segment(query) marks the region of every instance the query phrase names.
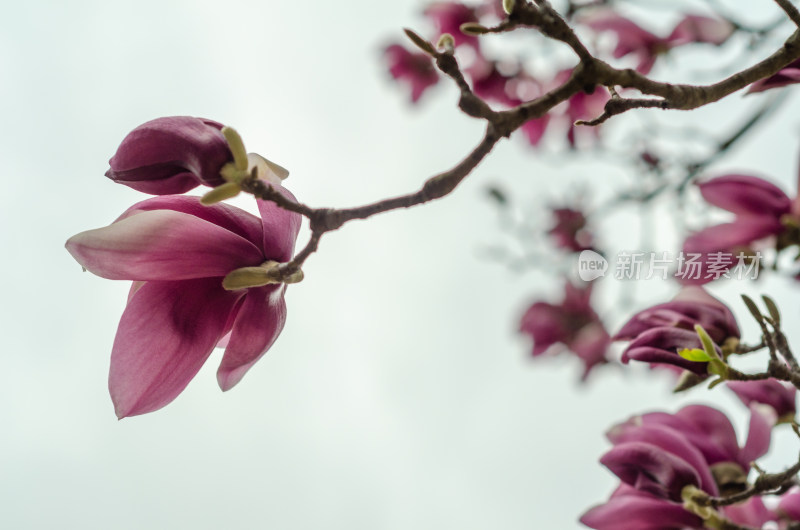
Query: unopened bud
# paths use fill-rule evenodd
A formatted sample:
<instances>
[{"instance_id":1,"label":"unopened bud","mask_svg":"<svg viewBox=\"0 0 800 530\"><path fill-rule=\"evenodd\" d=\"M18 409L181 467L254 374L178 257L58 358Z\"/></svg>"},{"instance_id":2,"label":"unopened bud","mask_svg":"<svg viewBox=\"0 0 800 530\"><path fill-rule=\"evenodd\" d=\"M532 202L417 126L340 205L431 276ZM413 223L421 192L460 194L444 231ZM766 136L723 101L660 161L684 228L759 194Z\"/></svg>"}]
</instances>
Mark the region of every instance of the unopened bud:
<instances>
[{"instance_id":1,"label":"unopened bud","mask_svg":"<svg viewBox=\"0 0 800 530\"><path fill-rule=\"evenodd\" d=\"M413 31L407 28L404 28L404 32L413 43L419 48L426 53L434 57L438 54L432 45Z\"/></svg>"},{"instance_id":2,"label":"unopened bud","mask_svg":"<svg viewBox=\"0 0 800 530\"><path fill-rule=\"evenodd\" d=\"M460 30L463 34L473 36L483 35L488 33L491 31L484 26L478 23L474 22L461 23Z\"/></svg>"},{"instance_id":3,"label":"unopened bud","mask_svg":"<svg viewBox=\"0 0 800 530\"><path fill-rule=\"evenodd\" d=\"M443 33L440 37L436 45L436 48L448 54L453 54L455 50L455 40L452 35L448 33Z\"/></svg>"}]
</instances>

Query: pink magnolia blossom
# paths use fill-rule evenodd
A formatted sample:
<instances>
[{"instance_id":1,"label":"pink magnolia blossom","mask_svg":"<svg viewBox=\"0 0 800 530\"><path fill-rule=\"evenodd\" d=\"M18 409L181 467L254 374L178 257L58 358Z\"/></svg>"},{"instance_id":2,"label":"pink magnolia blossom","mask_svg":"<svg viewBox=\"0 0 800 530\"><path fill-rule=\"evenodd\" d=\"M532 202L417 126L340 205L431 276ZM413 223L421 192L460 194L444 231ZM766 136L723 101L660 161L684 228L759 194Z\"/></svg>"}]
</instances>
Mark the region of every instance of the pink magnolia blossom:
<instances>
[{"instance_id":1,"label":"pink magnolia blossom","mask_svg":"<svg viewBox=\"0 0 800 530\"><path fill-rule=\"evenodd\" d=\"M606 355L610 341L609 335L598 316L590 305L591 284L582 289L567 281L564 298L559 305L542 302L537 302L530 306L523 316L520 323L520 332L529 335L533 340L532 356L536 357L546 353L555 354L566 349L574 353L584 363L585 369L583 375L584 380L594 367L608 362Z\"/></svg>"},{"instance_id":2,"label":"pink magnolia blossom","mask_svg":"<svg viewBox=\"0 0 800 530\"><path fill-rule=\"evenodd\" d=\"M599 530L616 529L704 528L702 520L682 507L682 495L686 486L692 486L714 496L740 491L745 487L752 461L764 455L768 450L775 417L770 411L751 407L751 418L747 440L743 447L739 446L733 426L723 413L710 407L695 405L685 407L674 414L655 412L635 417L612 428L607 434L613 446L600 461L621 480L621 484L606 503L591 509L580 519L583 524ZM730 515L743 522L771 516L754 505L739 510L731 509Z\"/></svg>"},{"instance_id":3,"label":"pink magnolia blossom","mask_svg":"<svg viewBox=\"0 0 800 530\"><path fill-rule=\"evenodd\" d=\"M721 45L733 34L735 28L730 22L698 15L686 15L667 37L660 37L642 28L634 22L609 9L598 9L583 18L582 22L597 32L607 31L615 33L617 38L616 48L612 54L618 59L632 54L637 60L636 70L643 74L649 74L658 57L675 47L691 43L703 43Z\"/></svg>"},{"instance_id":4,"label":"pink magnolia blossom","mask_svg":"<svg viewBox=\"0 0 800 530\"><path fill-rule=\"evenodd\" d=\"M586 230L587 219L581 211L568 207L566 208L556 208L552 210L554 221L553 226L548 230L548 234L554 239L556 246L565 250L572 252L579 252L592 248L592 234Z\"/></svg>"},{"instance_id":5,"label":"pink magnolia blossom","mask_svg":"<svg viewBox=\"0 0 800 530\"><path fill-rule=\"evenodd\" d=\"M201 184L214 187L225 182L220 174L221 168L233 159L227 143L221 132L222 124L206 119L183 116L157 118L138 126L125 137L114 156L109 160L110 168L106 174L112 180L142 192L159 195L184 193Z\"/></svg>"},{"instance_id":6,"label":"pink magnolia blossom","mask_svg":"<svg viewBox=\"0 0 800 530\"><path fill-rule=\"evenodd\" d=\"M781 235L786 229L786 220L792 217L797 219L799 214L798 199L791 199L780 188L765 180L754 176L738 174L730 174L702 182L698 186L703 197L708 203L733 213L735 217L733 221L703 229L687 237L683 249L685 255L700 255L700 269L694 274L684 274L678 278L684 283L702 284L714 280L722 274L711 274L710 269L715 256L726 257L724 261L718 260L717 268L722 272L730 269L738 263L738 257L740 253L750 254L754 245L759 241Z\"/></svg>"},{"instance_id":7,"label":"pink magnolia blossom","mask_svg":"<svg viewBox=\"0 0 800 530\"><path fill-rule=\"evenodd\" d=\"M425 91L438 82L439 77L430 56L422 52L412 52L400 45L396 44L386 47L385 55L389 65L390 72L394 79L407 83L411 89L411 99L413 103L417 102Z\"/></svg>"},{"instance_id":8,"label":"pink magnolia blossom","mask_svg":"<svg viewBox=\"0 0 800 530\"><path fill-rule=\"evenodd\" d=\"M109 381L110 392L118 418L152 412L170 403L189 383L217 345L228 344L216 376L223 391L231 389L269 348L282 330L285 320L284 284L270 284L237 290L225 290L222 279L234 270L244 267L257 267L269 261L286 262L291 259L300 223L300 215L279 208L272 202L258 201L261 219L232 206L221 204L202 206L196 196L162 196L143 201L131 207L110 226L81 233L67 240L66 248L84 268L103 278L134 281L113 345ZM293 198L287 190L281 190L289 198Z\"/></svg>"},{"instance_id":9,"label":"pink magnolia blossom","mask_svg":"<svg viewBox=\"0 0 800 530\"><path fill-rule=\"evenodd\" d=\"M721 353L720 347L728 338L740 338L739 329L733 314L723 303L711 296L700 287L687 286L680 291L672 301L654 306L637 313L623 327L612 339L631 342L623 353L622 360L625 364L632 360L657 364L664 364L674 366L703 376L707 374L707 363L687 360L678 355L678 351L685 349L703 348L693 326L700 324L706 331Z\"/></svg>"}]
</instances>

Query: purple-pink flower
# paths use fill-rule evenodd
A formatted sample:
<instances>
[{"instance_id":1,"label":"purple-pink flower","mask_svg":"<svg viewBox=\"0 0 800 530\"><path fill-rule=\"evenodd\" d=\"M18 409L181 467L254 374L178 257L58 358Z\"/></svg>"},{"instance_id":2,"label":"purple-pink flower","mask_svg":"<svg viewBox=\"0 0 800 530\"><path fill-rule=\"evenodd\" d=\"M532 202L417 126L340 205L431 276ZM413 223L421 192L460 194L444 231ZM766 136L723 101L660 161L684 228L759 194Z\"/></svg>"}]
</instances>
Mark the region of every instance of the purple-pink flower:
<instances>
[{"instance_id":1,"label":"purple-pink flower","mask_svg":"<svg viewBox=\"0 0 800 530\"><path fill-rule=\"evenodd\" d=\"M607 363L607 352L610 342L609 336L600 319L590 304L591 283L582 289L566 281L564 299L557 305L544 302L537 302L530 306L523 316L520 323L520 332L529 335L533 340L533 348L532 355L536 357L545 354L555 354L566 349L578 356L584 364L583 380L587 377L590 371L597 365Z\"/></svg>"},{"instance_id":2,"label":"purple-pink flower","mask_svg":"<svg viewBox=\"0 0 800 530\"><path fill-rule=\"evenodd\" d=\"M601 459L602 463L622 481L607 503L591 509L580 518L583 524L598 530L685 528L704 528L702 519L684 508L686 488L692 487L713 496L726 495L743 490L747 485L747 478L752 462L766 453L770 444L771 430L776 418L771 412L752 407L748 436L744 446L740 448L733 426L722 412L707 406L694 405L685 407L674 414L656 412L635 417L610 429L607 435L613 446ZM752 519L759 515L754 509L740 511L739 517Z\"/></svg>"},{"instance_id":3,"label":"purple-pink flower","mask_svg":"<svg viewBox=\"0 0 800 530\"><path fill-rule=\"evenodd\" d=\"M110 168L105 175L112 180L142 192L159 195L184 193L200 185L215 187L225 182L220 174L221 167L234 159L227 143L221 132L223 125L211 120L185 116L175 116L155 119L138 126L125 137L114 155L109 162Z\"/></svg>"},{"instance_id":4,"label":"purple-pink flower","mask_svg":"<svg viewBox=\"0 0 800 530\"><path fill-rule=\"evenodd\" d=\"M660 37L642 28L634 22L609 9L598 9L582 19L582 23L596 31L609 31L615 33L617 38L616 48L612 54L618 59L632 54L637 60L636 70L643 74L649 73L659 56L675 47L691 43L723 44L733 33L735 28L730 22L698 15L687 15L678 23L667 37Z\"/></svg>"},{"instance_id":5,"label":"purple-pink flower","mask_svg":"<svg viewBox=\"0 0 800 530\"><path fill-rule=\"evenodd\" d=\"M412 52L400 45L394 44L386 48L385 55L388 62L390 72L394 79L402 81L408 84L411 90L411 99L413 103L417 102L425 91L438 82L439 77L430 56L422 52Z\"/></svg>"},{"instance_id":6,"label":"purple-pink flower","mask_svg":"<svg viewBox=\"0 0 800 530\"><path fill-rule=\"evenodd\" d=\"M223 391L232 388L270 347L283 328L286 316L285 284L263 284L236 290L225 290L222 280L231 272L246 267L259 267L271 262L285 263L291 259L300 223L300 215L280 208L271 202L257 201L261 219L235 207L222 204L204 207L196 196L164 196L149 199L132 206L110 226L81 233L67 240L66 248L84 268L103 278L134 281L119 325L112 350L109 387L117 416L121 418L157 410L174 400L199 370L216 346L227 345L217 373L218 382ZM288 191L281 190L287 198L294 199Z\"/></svg>"},{"instance_id":7,"label":"purple-pink flower","mask_svg":"<svg viewBox=\"0 0 800 530\"><path fill-rule=\"evenodd\" d=\"M751 255L754 244L764 239L780 236L787 228L787 221L791 218L797 219L800 213L797 201L792 199L778 187L763 179L748 175L730 174L702 182L698 186L703 197L708 203L733 213L735 217L733 221L706 228L687 237L683 247L684 255L700 255L699 269L690 274L688 269L678 277L683 283L694 284L706 283L715 279L738 264L738 255Z\"/></svg>"},{"instance_id":8,"label":"purple-pink flower","mask_svg":"<svg viewBox=\"0 0 800 530\"><path fill-rule=\"evenodd\" d=\"M706 330L720 353L721 348L728 339L737 339L741 336L734 315L723 303L711 296L700 287L687 286L680 291L672 301L654 306L637 313L627 322L612 339L631 342L623 353L622 359L624 363L634 360L658 365L662 364L675 366L703 376L707 374L707 363L691 361L678 355L679 350L687 349L702 348L699 338L694 329L695 325L700 325Z\"/></svg>"},{"instance_id":9,"label":"purple-pink flower","mask_svg":"<svg viewBox=\"0 0 800 530\"><path fill-rule=\"evenodd\" d=\"M553 226L548 230L548 234L554 239L556 246L570 252L579 252L592 248L592 234L586 229L587 221L586 216L579 210L572 208L567 207L563 208L554 208L552 211L554 222Z\"/></svg>"}]
</instances>

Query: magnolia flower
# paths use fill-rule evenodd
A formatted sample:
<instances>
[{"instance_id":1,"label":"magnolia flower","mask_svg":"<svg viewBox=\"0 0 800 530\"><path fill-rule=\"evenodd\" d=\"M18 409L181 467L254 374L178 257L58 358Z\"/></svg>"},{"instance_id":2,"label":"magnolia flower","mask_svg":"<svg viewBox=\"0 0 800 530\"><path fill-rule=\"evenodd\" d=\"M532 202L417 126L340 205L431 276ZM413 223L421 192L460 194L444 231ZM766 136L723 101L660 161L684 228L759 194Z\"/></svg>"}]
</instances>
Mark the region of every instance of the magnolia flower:
<instances>
[{"instance_id":1,"label":"magnolia flower","mask_svg":"<svg viewBox=\"0 0 800 530\"><path fill-rule=\"evenodd\" d=\"M596 529L629 529L704 528L703 520L683 507L687 490L696 489L713 496L726 495L745 489L752 461L764 455L768 451L775 416L770 410L751 407L751 418L748 436L744 447L739 446L734 429L726 416L713 408L695 405L686 407L674 414L656 412L635 417L612 428L607 434L614 447L600 459L622 482L607 503L589 510L580 520L583 524ZM731 510L731 520L753 520L764 515L754 505L745 510Z\"/></svg>"},{"instance_id":2,"label":"magnolia flower","mask_svg":"<svg viewBox=\"0 0 800 530\"><path fill-rule=\"evenodd\" d=\"M643 310L632 317L613 338L613 340L631 341L622 356L622 362L627 363L631 360L675 366L703 376L707 374L707 362L697 362L688 360L677 354L681 350L686 349L703 348L700 339L694 329L695 324L702 326L714 342L717 350L721 354L721 346L729 339L739 339L740 333L735 318L730 310L721 302L711 296L700 287L687 286L680 291L672 301Z\"/></svg>"},{"instance_id":3,"label":"magnolia flower","mask_svg":"<svg viewBox=\"0 0 800 530\"><path fill-rule=\"evenodd\" d=\"M386 48L385 53L389 66L390 72L394 79L404 81L410 85L412 102L416 103L427 89L438 82L439 78L430 56L421 52L411 52L401 45L395 44Z\"/></svg>"},{"instance_id":4,"label":"magnolia flower","mask_svg":"<svg viewBox=\"0 0 800 530\"><path fill-rule=\"evenodd\" d=\"M112 350L109 387L117 416L121 418L157 410L174 400L199 370L215 347L225 345L225 352L217 373L217 380L223 391L231 389L270 347L284 327L286 312L284 299L285 285L259 281L258 268L291 260L301 216L278 207L273 202L257 201L261 219L237 208L223 204L204 207L196 196L164 196L143 201L131 207L110 226L77 234L67 241L66 248L85 269L103 278L134 281L121 319ZM235 271L255 279L230 291L223 286L223 280ZM288 191L280 189L289 198L293 198Z\"/></svg>"},{"instance_id":5,"label":"magnolia flower","mask_svg":"<svg viewBox=\"0 0 800 530\"><path fill-rule=\"evenodd\" d=\"M767 238L782 236L800 217L800 205L797 199L792 199L778 187L768 181L750 175L732 174L715 178L698 184L702 196L709 203L735 214L735 219L731 222L709 227L691 235L686 240L683 248L684 254L694 254L702 256L700 272L692 276L685 275L679 278L683 283L706 283L716 278L709 270L714 256L727 256L731 258L724 261L718 260L717 268L730 269L738 263L734 258L740 253L750 253L754 244ZM779 250L788 243L778 241Z\"/></svg>"},{"instance_id":6,"label":"magnolia flower","mask_svg":"<svg viewBox=\"0 0 800 530\"><path fill-rule=\"evenodd\" d=\"M691 43L702 43L721 45L732 35L735 29L731 22L697 15L686 15L667 37L660 37L642 28L632 21L608 9L597 9L580 21L595 31L609 31L616 34L617 42L613 54L616 59L631 55L635 56L637 60L636 70L644 75L649 73L658 57L675 47Z\"/></svg>"},{"instance_id":7,"label":"magnolia flower","mask_svg":"<svg viewBox=\"0 0 800 530\"><path fill-rule=\"evenodd\" d=\"M587 219L583 212L572 208L553 208L552 213L554 220L554 224L547 232L555 241L556 246L570 252L579 252L592 248L592 234L586 230Z\"/></svg>"},{"instance_id":8,"label":"magnolia flower","mask_svg":"<svg viewBox=\"0 0 800 530\"><path fill-rule=\"evenodd\" d=\"M590 305L591 285L581 288L566 282L564 300L558 305L542 302L537 302L530 306L522 318L520 324L520 332L531 336L533 340L533 356L558 353L564 349L568 349L581 359L585 367L583 375L584 380L595 366L607 362L606 354L610 343L610 338L598 316Z\"/></svg>"},{"instance_id":9,"label":"magnolia flower","mask_svg":"<svg viewBox=\"0 0 800 530\"><path fill-rule=\"evenodd\" d=\"M183 116L158 118L140 125L127 135L110 161L110 169L105 175L114 181L142 192L159 195L184 193L201 184L215 187L225 182L220 174L221 167L234 160L228 145L221 132L223 125L212 120Z\"/></svg>"}]
</instances>

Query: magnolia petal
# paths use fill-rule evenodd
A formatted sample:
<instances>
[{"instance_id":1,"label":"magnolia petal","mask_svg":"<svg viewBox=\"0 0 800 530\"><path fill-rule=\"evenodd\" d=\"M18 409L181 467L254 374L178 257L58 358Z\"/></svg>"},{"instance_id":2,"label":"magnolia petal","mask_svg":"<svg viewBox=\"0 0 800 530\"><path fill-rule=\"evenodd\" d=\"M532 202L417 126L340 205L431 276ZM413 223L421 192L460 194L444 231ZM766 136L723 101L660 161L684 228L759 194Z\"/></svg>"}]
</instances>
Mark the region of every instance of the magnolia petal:
<instances>
[{"instance_id":1,"label":"magnolia petal","mask_svg":"<svg viewBox=\"0 0 800 530\"><path fill-rule=\"evenodd\" d=\"M741 525L745 525L756 528L762 528L766 523L776 520L776 514L769 510L763 503L762 497L755 496L741 503L724 507L723 512L726 518L732 522Z\"/></svg>"},{"instance_id":2,"label":"magnolia petal","mask_svg":"<svg viewBox=\"0 0 800 530\"><path fill-rule=\"evenodd\" d=\"M690 43L704 43L720 45L726 41L735 31L735 27L729 21L720 19L697 15L686 15L676 26L670 35L667 39L671 45L675 46Z\"/></svg>"},{"instance_id":3,"label":"magnolia petal","mask_svg":"<svg viewBox=\"0 0 800 530\"><path fill-rule=\"evenodd\" d=\"M625 483L641 491L680 502L682 489L687 485L699 486L700 482L699 476L696 470L682 458L650 443L640 442L624 442L616 445L600 459L600 463L605 466L616 475Z\"/></svg>"},{"instance_id":4,"label":"magnolia petal","mask_svg":"<svg viewBox=\"0 0 800 530\"><path fill-rule=\"evenodd\" d=\"M751 463L766 454L769 448L771 440L771 430L777 421L777 415L771 407L765 405L753 404L750 407L751 416L747 440L739 455L738 463L745 469L749 469Z\"/></svg>"},{"instance_id":5,"label":"magnolia petal","mask_svg":"<svg viewBox=\"0 0 800 530\"><path fill-rule=\"evenodd\" d=\"M779 217L789 211L792 200L779 188L766 180L753 176L737 174L732 174L711 179L698 185L703 198L711 204L736 214Z\"/></svg>"},{"instance_id":6,"label":"magnolia petal","mask_svg":"<svg viewBox=\"0 0 800 530\"><path fill-rule=\"evenodd\" d=\"M753 402L771 406L775 411L779 418L794 417L796 410L796 401L797 389L792 385L782 383L772 379L757 381L727 381L726 386L731 389L744 404L749 407Z\"/></svg>"},{"instance_id":7,"label":"magnolia petal","mask_svg":"<svg viewBox=\"0 0 800 530\"><path fill-rule=\"evenodd\" d=\"M122 315L112 351L109 379L109 388L118 418L142 414L156 410L170 403L186 386L199 370L221 337L225 334L227 318L242 294L231 293L221 288L217 278L171 282L148 282L135 292Z\"/></svg>"},{"instance_id":8,"label":"magnolia petal","mask_svg":"<svg viewBox=\"0 0 800 530\"><path fill-rule=\"evenodd\" d=\"M170 210L188 214L223 228L246 239L260 248L263 242L263 227L259 218L239 208L222 203L211 205L203 205L200 201L200 197L184 195L180 196L158 196L137 203L124 212L117 221L131 216L142 211L161 210Z\"/></svg>"},{"instance_id":9,"label":"magnolia petal","mask_svg":"<svg viewBox=\"0 0 800 530\"><path fill-rule=\"evenodd\" d=\"M217 373L218 384L224 392L237 384L245 374L263 355L272 345L282 330L286 319L286 307L284 299L285 285L248 289L243 304L236 317L225 352Z\"/></svg>"},{"instance_id":10,"label":"magnolia petal","mask_svg":"<svg viewBox=\"0 0 800 530\"><path fill-rule=\"evenodd\" d=\"M686 239L683 250L685 254L712 254L720 252L729 252L738 247L748 247L754 242L781 232L784 228L779 219L771 216L751 216L738 217L735 221L709 227L693 234ZM736 264L737 258L734 254L731 266Z\"/></svg>"},{"instance_id":11,"label":"magnolia petal","mask_svg":"<svg viewBox=\"0 0 800 530\"><path fill-rule=\"evenodd\" d=\"M242 237L211 223L181 212L163 210L143 211L102 228L88 231L75 235L67 241L66 248L82 266L96 275L110 279L135 280L177 280L212 277L223 277L232 270L244 266L259 265L263 260L263 255L257 247Z\"/></svg>"},{"instance_id":12,"label":"magnolia petal","mask_svg":"<svg viewBox=\"0 0 800 530\"><path fill-rule=\"evenodd\" d=\"M593 508L586 512L580 519L581 523L596 530L648 530L681 529L689 528L698 529L703 528L703 521L697 516L685 510L681 503L677 503L639 492L628 486L624 485L604 504Z\"/></svg>"},{"instance_id":13,"label":"magnolia petal","mask_svg":"<svg viewBox=\"0 0 800 530\"><path fill-rule=\"evenodd\" d=\"M262 218L264 255L267 260L273 260L281 263L290 261L293 255L296 240L302 221L300 214L281 208L275 202L258 200L258 207ZM281 187L275 187L283 196L292 201L297 201L292 193Z\"/></svg>"},{"instance_id":14,"label":"magnolia petal","mask_svg":"<svg viewBox=\"0 0 800 530\"><path fill-rule=\"evenodd\" d=\"M709 465L721 462L739 462L739 447L735 431L728 417L720 411L711 407L700 405L690 405L683 408L673 415L675 417L686 422L687 425L683 427L682 432L704 455Z\"/></svg>"},{"instance_id":15,"label":"magnolia petal","mask_svg":"<svg viewBox=\"0 0 800 530\"><path fill-rule=\"evenodd\" d=\"M800 521L800 488L794 487L782 496L777 508L777 512L793 521Z\"/></svg>"}]
</instances>

